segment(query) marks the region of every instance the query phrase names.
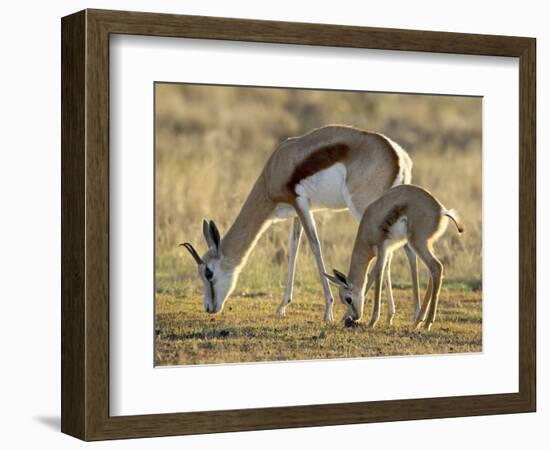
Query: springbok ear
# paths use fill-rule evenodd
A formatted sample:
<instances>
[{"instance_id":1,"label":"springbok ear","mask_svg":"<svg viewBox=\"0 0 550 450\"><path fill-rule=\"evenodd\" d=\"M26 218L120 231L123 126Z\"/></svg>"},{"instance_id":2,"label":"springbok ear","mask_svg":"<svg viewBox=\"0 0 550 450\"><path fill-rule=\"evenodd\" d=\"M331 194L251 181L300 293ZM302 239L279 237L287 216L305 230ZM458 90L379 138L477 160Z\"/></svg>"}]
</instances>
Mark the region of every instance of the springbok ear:
<instances>
[{"instance_id":1,"label":"springbok ear","mask_svg":"<svg viewBox=\"0 0 550 450\"><path fill-rule=\"evenodd\" d=\"M348 287L349 287L349 283L348 283L346 275L339 271L335 269L333 269L334 276L338 279L343 286Z\"/></svg>"},{"instance_id":2,"label":"springbok ear","mask_svg":"<svg viewBox=\"0 0 550 450\"><path fill-rule=\"evenodd\" d=\"M209 248L214 249L217 253L219 250L220 235L216 226L213 221L208 222L207 220L203 220L203 234Z\"/></svg>"},{"instance_id":3,"label":"springbok ear","mask_svg":"<svg viewBox=\"0 0 550 450\"><path fill-rule=\"evenodd\" d=\"M219 250L220 240L220 234L218 229L214 222L211 220L209 224L210 232L210 234L213 240L216 249Z\"/></svg>"},{"instance_id":4,"label":"springbok ear","mask_svg":"<svg viewBox=\"0 0 550 450\"><path fill-rule=\"evenodd\" d=\"M207 246L210 247L213 245L213 241L211 241L210 233L209 228L209 224L207 220L205 219L203 219L202 226L203 231L203 235L207 243Z\"/></svg>"},{"instance_id":5,"label":"springbok ear","mask_svg":"<svg viewBox=\"0 0 550 450\"><path fill-rule=\"evenodd\" d=\"M338 276L333 276L326 273L324 273L324 276L330 281L337 286L346 288L348 287L347 282L343 281L341 280L343 279L336 277Z\"/></svg>"}]
</instances>

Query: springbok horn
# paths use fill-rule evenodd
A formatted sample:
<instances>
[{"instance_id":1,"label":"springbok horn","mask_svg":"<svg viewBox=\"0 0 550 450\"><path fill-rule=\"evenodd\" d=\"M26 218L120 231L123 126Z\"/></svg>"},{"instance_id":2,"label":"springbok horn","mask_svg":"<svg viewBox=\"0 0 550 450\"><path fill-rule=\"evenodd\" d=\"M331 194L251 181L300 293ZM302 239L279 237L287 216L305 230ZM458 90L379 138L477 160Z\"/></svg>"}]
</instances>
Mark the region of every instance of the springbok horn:
<instances>
[{"instance_id":1,"label":"springbok horn","mask_svg":"<svg viewBox=\"0 0 550 450\"><path fill-rule=\"evenodd\" d=\"M180 244L180 246L182 246L186 248L197 263L198 264L204 264L203 260L201 258L191 244L186 242L187 243Z\"/></svg>"}]
</instances>

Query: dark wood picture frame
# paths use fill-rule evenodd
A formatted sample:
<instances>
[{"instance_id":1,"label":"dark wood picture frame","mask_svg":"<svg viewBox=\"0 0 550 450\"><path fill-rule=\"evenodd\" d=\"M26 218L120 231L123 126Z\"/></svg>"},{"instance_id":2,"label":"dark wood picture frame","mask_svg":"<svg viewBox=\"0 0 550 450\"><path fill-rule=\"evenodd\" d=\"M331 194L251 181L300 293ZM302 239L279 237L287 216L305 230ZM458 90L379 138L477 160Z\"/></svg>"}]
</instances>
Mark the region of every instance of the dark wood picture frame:
<instances>
[{"instance_id":1,"label":"dark wood picture frame","mask_svg":"<svg viewBox=\"0 0 550 450\"><path fill-rule=\"evenodd\" d=\"M526 412L536 411L536 135L535 108L536 39L530 38L343 26L98 10L86 10L62 18L62 381L61 428L63 432L85 440L93 440L207 433L480 415ZM109 38L110 34L123 34L375 49L515 57L519 58L519 169L520 173L519 200L519 391L514 393L250 409L129 416L109 416Z\"/></svg>"}]
</instances>

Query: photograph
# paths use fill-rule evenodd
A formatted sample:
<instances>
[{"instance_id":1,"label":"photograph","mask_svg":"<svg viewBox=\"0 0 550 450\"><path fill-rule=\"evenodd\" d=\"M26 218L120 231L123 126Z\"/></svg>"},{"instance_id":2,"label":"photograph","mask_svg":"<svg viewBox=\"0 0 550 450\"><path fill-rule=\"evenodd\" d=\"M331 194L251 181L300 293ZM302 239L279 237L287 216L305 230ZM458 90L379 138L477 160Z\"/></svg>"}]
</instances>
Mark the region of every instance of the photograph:
<instances>
[{"instance_id":1,"label":"photograph","mask_svg":"<svg viewBox=\"0 0 550 450\"><path fill-rule=\"evenodd\" d=\"M155 155L155 280L154 307L155 366L174 366L469 353L482 352L482 97L439 95L435 93L400 93L156 82L154 87Z\"/></svg>"}]
</instances>

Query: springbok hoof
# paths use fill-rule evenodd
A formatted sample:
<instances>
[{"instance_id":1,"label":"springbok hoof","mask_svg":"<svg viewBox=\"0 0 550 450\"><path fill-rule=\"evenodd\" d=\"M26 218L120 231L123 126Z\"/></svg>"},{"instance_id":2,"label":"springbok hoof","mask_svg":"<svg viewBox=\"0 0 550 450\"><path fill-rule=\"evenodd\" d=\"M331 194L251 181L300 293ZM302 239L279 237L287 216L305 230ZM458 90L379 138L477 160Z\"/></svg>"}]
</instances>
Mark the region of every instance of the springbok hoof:
<instances>
[{"instance_id":1,"label":"springbok hoof","mask_svg":"<svg viewBox=\"0 0 550 450\"><path fill-rule=\"evenodd\" d=\"M393 323L393 317L388 317L386 321L386 326L388 327L392 327Z\"/></svg>"},{"instance_id":2,"label":"springbok hoof","mask_svg":"<svg viewBox=\"0 0 550 450\"><path fill-rule=\"evenodd\" d=\"M433 322L427 322L424 324L424 328L428 331L430 331L433 324Z\"/></svg>"},{"instance_id":3,"label":"springbok hoof","mask_svg":"<svg viewBox=\"0 0 550 450\"><path fill-rule=\"evenodd\" d=\"M276 312L275 315L278 317L285 317L286 315L285 309L283 309L279 308Z\"/></svg>"},{"instance_id":4,"label":"springbok hoof","mask_svg":"<svg viewBox=\"0 0 550 450\"><path fill-rule=\"evenodd\" d=\"M416 319L413 326L416 329L420 329L422 326L424 322L422 319Z\"/></svg>"}]
</instances>

